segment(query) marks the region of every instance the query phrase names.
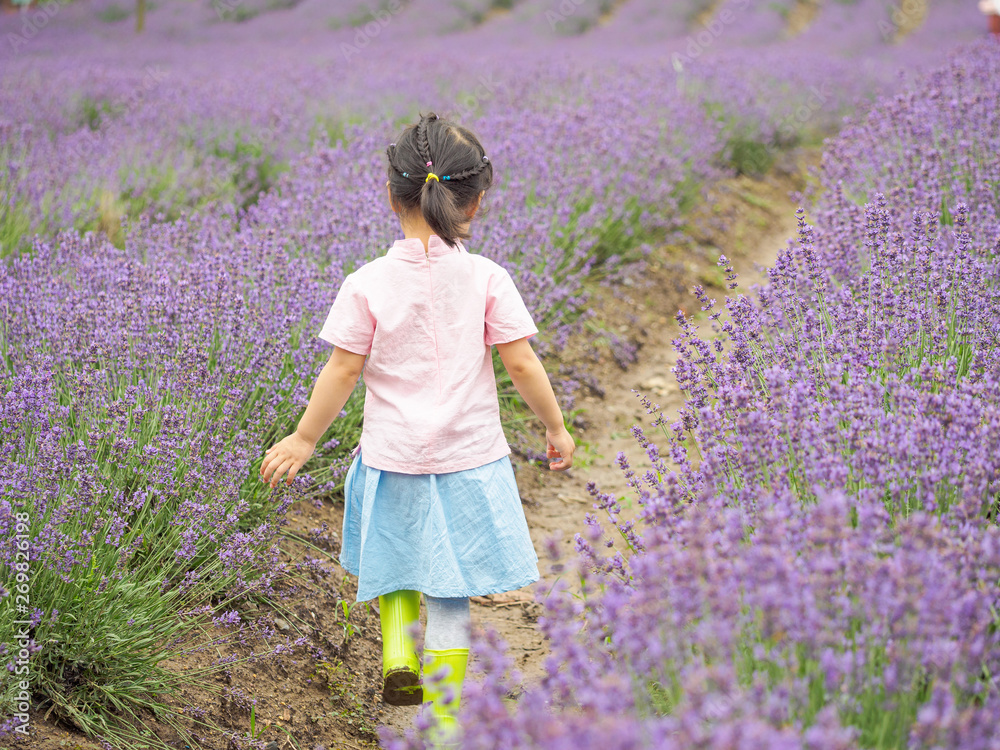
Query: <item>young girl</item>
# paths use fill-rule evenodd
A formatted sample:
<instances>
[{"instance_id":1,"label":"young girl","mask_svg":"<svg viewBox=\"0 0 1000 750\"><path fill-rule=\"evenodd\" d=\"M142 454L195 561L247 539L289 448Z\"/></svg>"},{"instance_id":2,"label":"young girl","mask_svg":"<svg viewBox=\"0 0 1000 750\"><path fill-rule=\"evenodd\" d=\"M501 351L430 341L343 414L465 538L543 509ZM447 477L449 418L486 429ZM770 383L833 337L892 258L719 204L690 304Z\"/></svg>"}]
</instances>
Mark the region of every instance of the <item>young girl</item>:
<instances>
[{"instance_id":1,"label":"young girl","mask_svg":"<svg viewBox=\"0 0 1000 750\"><path fill-rule=\"evenodd\" d=\"M348 398L362 372L367 388L362 435L346 479L341 564L358 578L358 602L378 597L383 639L384 701L396 705L415 705L429 699L441 728L453 730L467 663L469 643L469 597L517 589L538 580L537 557L531 543L502 429L490 346L495 345L515 387L546 428L547 453L552 471L570 468L575 447L545 372L527 340L538 331L508 272L492 260L467 252L462 242L492 180L492 166L478 139L469 130L431 115L408 127L388 149L388 202L400 221L404 238L344 280L319 336L334 345L296 430L267 451L261 469L262 480L275 486L286 472L289 485ZM443 681L423 681L409 628L418 620L421 592L427 607L424 659L425 675L449 666Z\"/></svg>"}]
</instances>

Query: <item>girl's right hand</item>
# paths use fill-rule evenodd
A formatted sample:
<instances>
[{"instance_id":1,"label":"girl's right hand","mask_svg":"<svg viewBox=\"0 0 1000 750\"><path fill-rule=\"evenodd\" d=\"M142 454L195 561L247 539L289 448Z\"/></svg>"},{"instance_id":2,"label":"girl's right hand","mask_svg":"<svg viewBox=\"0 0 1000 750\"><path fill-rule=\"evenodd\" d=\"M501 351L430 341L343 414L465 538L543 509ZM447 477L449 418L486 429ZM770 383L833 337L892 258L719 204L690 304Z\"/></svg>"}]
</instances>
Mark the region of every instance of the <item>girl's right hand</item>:
<instances>
[{"instance_id":1,"label":"girl's right hand","mask_svg":"<svg viewBox=\"0 0 1000 750\"><path fill-rule=\"evenodd\" d=\"M287 472L287 484L291 485L294 478L298 471L312 455L315 449L315 443L310 442L296 432L289 435L267 450L260 471L263 483L269 482L272 488L276 487L282 476Z\"/></svg>"},{"instance_id":2,"label":"girl's right hand","mask_svg":"<svg viewBox=\"0 0 1000 750\"><path fill-rule=\"evenodd\" d=\"M575 443L572 437L564 427L557 431L546 430L547 456L550 460L549 470L564 470L572 467L572 458L575 451Z\"/></svg>"}]
</instances>

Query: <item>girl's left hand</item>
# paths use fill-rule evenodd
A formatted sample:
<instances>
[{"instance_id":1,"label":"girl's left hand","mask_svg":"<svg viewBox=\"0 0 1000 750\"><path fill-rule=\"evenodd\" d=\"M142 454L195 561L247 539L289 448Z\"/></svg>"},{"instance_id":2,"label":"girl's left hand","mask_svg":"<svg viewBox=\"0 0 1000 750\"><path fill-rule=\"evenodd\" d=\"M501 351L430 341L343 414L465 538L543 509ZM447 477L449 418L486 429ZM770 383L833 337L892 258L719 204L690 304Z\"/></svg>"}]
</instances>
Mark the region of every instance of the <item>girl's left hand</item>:
<instances>
[{"instance_id":1,"label":"girl's left hand","mask_svg":"<svg viewBox=\"0 0 1000 750\"><path fill-rule=\"evenodd\" d=\"M276 487L282 476L287 472L287 484L291 485L294 478L298 471L312 455L315 449L315 444L308 441L295 432L289 435L267 450L260 471L263 483L269 482L272 488Z\"/></svg>"}]
</instances>

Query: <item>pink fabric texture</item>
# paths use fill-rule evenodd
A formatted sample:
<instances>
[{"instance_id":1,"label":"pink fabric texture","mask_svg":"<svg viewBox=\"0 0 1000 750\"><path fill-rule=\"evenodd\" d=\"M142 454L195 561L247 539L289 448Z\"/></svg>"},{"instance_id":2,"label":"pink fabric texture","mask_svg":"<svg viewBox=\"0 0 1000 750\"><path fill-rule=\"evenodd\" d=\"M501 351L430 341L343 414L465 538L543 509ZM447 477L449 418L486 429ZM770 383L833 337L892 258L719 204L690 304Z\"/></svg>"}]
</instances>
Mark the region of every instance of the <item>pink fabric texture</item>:
<instances>
[{"instance_id":1,"label":"pink fabric texture","mask_svg":"<svg viewBox=\"0 0 1000 750\"><path fill-rule=\"evenodd\" d=\"M500 423L495 377L490 346L534 335L538 331L507 270L487 258L467 252L461 243L454 249L432 234L426 252L420 238L397 240L385 255L368 263L345 278L319 336L335 346L367 357L363 375L367 390L360 448L367 467L409 474L449 473L481 466L511 453Z\"/></svg>"}]
</instances>

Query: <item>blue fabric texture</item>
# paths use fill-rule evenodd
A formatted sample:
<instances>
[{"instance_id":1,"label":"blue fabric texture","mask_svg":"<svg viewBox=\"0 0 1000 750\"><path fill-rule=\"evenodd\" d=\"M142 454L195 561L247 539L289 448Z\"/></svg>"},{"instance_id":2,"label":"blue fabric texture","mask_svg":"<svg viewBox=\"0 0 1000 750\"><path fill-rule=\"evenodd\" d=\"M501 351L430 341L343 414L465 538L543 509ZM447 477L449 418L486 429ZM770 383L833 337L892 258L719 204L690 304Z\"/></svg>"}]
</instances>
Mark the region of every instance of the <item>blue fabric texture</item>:
<instances>
[{"instance_id":1,"label":"blue fabric texture","mask_svg":"<svg viewBox=\"0 0 1000 750\"><path fill-rule=\"evenodd\" d=\"M437 598L458 598L510 591L538 581L537 555L532 545L511 464L507 456L479 467L450 473L412 475L381 470L365 466L360 452L351 464L345 482L345 507L340 564L358 578L357 601L367 601L396 590L416 590Z\"/></svg>"}]
</instances>

